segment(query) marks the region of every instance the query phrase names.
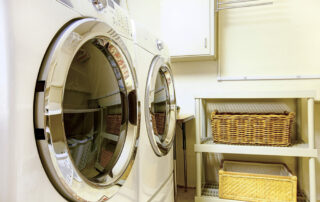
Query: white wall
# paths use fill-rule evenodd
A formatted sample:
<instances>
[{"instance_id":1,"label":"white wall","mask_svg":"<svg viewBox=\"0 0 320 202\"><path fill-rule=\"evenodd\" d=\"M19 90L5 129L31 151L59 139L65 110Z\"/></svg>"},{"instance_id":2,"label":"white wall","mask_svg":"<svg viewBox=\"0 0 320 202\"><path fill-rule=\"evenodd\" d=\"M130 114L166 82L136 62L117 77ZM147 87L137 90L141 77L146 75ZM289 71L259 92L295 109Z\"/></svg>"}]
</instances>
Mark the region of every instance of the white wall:
<instances>
[{"instance_id":1,"label":"white wall","mask_svg":"<svg viewBox=\"0 0 320 202\"><path fill-rule=\"evenodd\" d=\"M320 52L320 1L314 0L303 1L299 0L274 0L276 8L273 12L268 12L262 8L247 8L232 12L230 11L220 15L220 52L223 74L228 75L252 74L257 75L271 74L276 75L315 74L320 74L320 61L317 56ZM320 92L320 80L295 80L273 81L233 81L217 82L218 66L217 61L203 61L199 62L181 62L172 64L176 88L177 102L181 108L180 113L194 113L194 96L201 92L212 94L216 92L249 91L255 92L260 91L313 90ZM133 0L129 4L134 18L144 23L158 34L160 25L159 10L160 0L145 1L141 0ZM195 125L192 121L187 127L188 185L195 186L195 154L193 150L195 135ZM181 150L178 150L178 184L183 184L182 155ZM316 127L317 144L320 148L320 128ZM181 133L177 132L177 147L181 149ZM317 186L318 199L320 199L320 176L318 173ZM305 163L301 167L304 173L309 169ZM316 103L316 114L320 114L320 105ZM320 167L320 158L317 162L318 172ZM302 183L306 185L308 179L304 178ZM274 33L266 37L265 33ZM288 49L287 44L292 44ZM279 49L283 50L275 54ZM318 115L316 121L320 121ZM257 41L262 42L257 45Z\"/></svg>"},{"instance_id":2,"label":"white wall","mask_svg":"<svg viewBox=\"0 0 320 202\"><path fill-rule=\"evenodd\" d=\"M127 3L130 14L132 18L136 21L141 23L151 31L154 35L159 36L160 36L160 0L127 0Z\"/></svg>"},{"instance_id":3,"label":"white wall","mask_svg":"<svg viewBox=\"0 0 320 202\"><path fill-rule=\"evenodd\" d=\"M314 0L275 0L273 5L264 6L252 8L227 10L220 13L220 24L219 35L221 47L220 50L220 59L223 75L264 75L305 75L316 74L320 75L320 60L318 60L320 51L320 14L319 16L320 1Z\"/></svg>"}]
</instances>

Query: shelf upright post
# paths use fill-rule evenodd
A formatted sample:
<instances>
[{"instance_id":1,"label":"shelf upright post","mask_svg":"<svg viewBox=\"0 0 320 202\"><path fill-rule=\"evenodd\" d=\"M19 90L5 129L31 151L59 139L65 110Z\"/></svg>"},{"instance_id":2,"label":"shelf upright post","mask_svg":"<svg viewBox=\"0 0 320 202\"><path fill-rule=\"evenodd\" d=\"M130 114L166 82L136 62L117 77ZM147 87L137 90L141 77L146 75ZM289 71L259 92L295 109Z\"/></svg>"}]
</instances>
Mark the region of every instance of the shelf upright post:
<instances>
[{"instance_id":1,"label":"shelf upright post","mask_svg":"<svg viewBox=\"0 0 320 202\"><path fill-rule=\"evenodd\" d=\"M314 149L315 147L314 127L314 99L312 98L308 98L308 144L310 149ZM310 202L316 202L316 176L315 159L316 158L312 157L310 158L309 159L309 170L310 196Z\"/></svg>"},{"instance_id":2,"label":"shelf upright post","mask_svg":"<svg viewBox=\"0 0 320 202\"><path fill-rule=\"evenodd\" d=\"M315 140L314 133L314 99L312 98L308 98L308 144L310 149L314 149L315 145L315 143L314 138Z\"/></svg>"},{"instance_id":3,"label":"shelf upright post","mask_svg":"<svg viewBox=\"0 0 320 202\"><path fill-rule=\"evenodd\" d=\"M201 183L202 175L201 170L202 172L202 156L201 152L196 152L196 197L201 197ZM196 121L196 144L200 144L201 142L201 125L202 127L201 113L202 101L200 98L196 98L195 103L196 101L196 111L195 109L196 117L195 115Z\"/></svg>"},{"instance_id":4,"label":"shelf upright post","mask_svg":"<svg viewBox=\"0 0 320 202\"><path fill-rule=\"evenodd\" d=\"M309 172L310 188L310 202L315 202L317 201L316 197L317 199L316 188L316 178L315 163L315 159L316 158L313 157L309 158Z\"/></svg>"}]
</instances>

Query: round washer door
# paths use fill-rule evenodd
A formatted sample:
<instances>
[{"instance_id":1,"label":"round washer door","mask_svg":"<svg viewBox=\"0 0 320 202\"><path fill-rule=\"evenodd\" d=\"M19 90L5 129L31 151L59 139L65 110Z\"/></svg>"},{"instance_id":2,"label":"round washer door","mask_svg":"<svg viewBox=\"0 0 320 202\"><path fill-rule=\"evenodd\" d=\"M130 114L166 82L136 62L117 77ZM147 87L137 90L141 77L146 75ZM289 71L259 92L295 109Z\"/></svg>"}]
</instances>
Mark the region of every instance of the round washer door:
<instances>
[{"instance_id":1,"label":"round washer door","mask_svg":"<svg viewBox=\"0 0 320 202\"><path fill-rule=\"evenodd\" d=\"M147 130L150 142L155 153L159 156L163 156L167 154L170 150L173 144L175 134L176 118L176 103L175 92L172 74L171 69L168 63L161 56L157 56L152 60L151 66L149 70L146 88L145 97L145 114Z\"/></svg>"},{"instance_id":2,"label":"round washer door","mask_svg":"<svg viewBox=\"0 0 320 202\"><path fill-rule=\"evenodd\" d=\"M44 59L38 78L35 97L35 126L36 140L41 160L46 172L56 189L67 199L73 201L104 201L116 194L130 173L136 152L136 142L139 135L139 103L137 99L136 82L130 56L123 42L113 29L104 23L93 19L81 19L73 22L64 28L51 44Z\"/></svg>"}]
</instances>

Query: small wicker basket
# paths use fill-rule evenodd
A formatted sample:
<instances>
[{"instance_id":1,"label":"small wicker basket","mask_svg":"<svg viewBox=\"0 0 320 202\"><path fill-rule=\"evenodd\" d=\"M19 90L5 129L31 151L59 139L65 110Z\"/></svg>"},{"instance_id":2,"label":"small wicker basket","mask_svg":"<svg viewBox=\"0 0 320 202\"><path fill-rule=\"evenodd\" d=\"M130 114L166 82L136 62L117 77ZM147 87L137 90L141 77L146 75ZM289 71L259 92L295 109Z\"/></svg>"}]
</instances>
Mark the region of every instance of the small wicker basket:
<instances>
[{"instance_id":1,"label":"small wicker basket","mask_svg":"<svg viewBox=\"0 0 320 202\"><path fill-rule=\"evenodd\" d=\"M153 113L155 114L151 114L152 120L152 124L154 133L157 135L162 135L164 133L165 127L166 114L164 113Z\"/></svg>"},{"instance_id":2,"label":"small wicker basket","mask_svg":"<svg viewBox=\"0 0 320 202\"><path fill-rule=\"evenodd\" d=\"M291 136L294 130L294 123L295 113L292 112L276 113L255 114L251 113L219 113L218 111L214 111L211 115L212 132L214 143L239 144L261 145L280 146L289 146L291 143Z\"/></svg>"},{"instance_id":3,"label":"small wicker basket","mask_svg":"<svg viewBox=\"0 0 320 202\"><path fill-rule=\"evenodd\" d=\"M297 202L297 177L292 175L288 168L283 164L260 163L229 161L222 162L222 167L219 172L219 197L225 199L239 200L243 201L276 202Z\"/></svg>"},{"instance_id":4,"label":"small wicker basket","mask_svg":"<svg viewBox=\"0 0 320 202\"><path fill-rule=\"evenodd\" d=\"M106 132L112 134L116 135L120 135L120 130L121 126L122 116L121 114L108 114L105 116L106 124Z\"/></svg>"}]
</instances>

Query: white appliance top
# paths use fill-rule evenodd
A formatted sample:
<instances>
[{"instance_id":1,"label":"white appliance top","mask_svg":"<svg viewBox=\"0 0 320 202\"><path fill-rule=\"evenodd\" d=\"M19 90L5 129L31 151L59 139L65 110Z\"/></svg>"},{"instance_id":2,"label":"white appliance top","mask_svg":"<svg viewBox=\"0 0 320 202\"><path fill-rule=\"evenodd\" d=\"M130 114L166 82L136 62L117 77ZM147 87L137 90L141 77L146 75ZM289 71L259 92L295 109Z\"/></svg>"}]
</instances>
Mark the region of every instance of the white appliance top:
<instances>
[{"instance_id":1,"label":"white appliance top","mask_svg":"<svg viewBox=\"0 0 320 202\"><path fill-rule=\"evenodd\" d=\"M105 22L109 25L113 27L118 34L129 39L132 39L133 31L131 20L126 9L122 8L118 3L121 1L107 0L89 0L85 1L71 0L57 0L57 1L81 14L82 16L87 17L92 17Z\"/></svg>"},{"instance_id":2,"label":"white appliance top","mask_svg":"<svg viewBox=\"0 0 320 202\"><path fill-rule=\"evenodd\" d=\"M164 48L164 45L161 40L160 40L155 36L140 23L138 22L134 22L134 28L135 28L133 37L136 44L147 51L155 55L159 55Z\"/></svg>"}]
</instances>

